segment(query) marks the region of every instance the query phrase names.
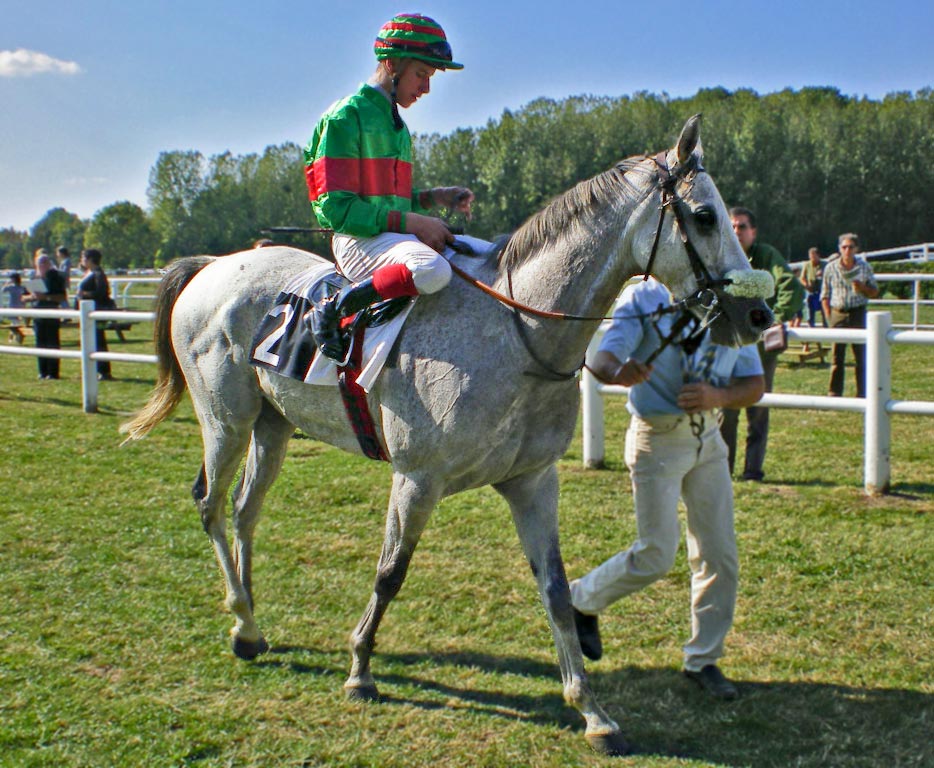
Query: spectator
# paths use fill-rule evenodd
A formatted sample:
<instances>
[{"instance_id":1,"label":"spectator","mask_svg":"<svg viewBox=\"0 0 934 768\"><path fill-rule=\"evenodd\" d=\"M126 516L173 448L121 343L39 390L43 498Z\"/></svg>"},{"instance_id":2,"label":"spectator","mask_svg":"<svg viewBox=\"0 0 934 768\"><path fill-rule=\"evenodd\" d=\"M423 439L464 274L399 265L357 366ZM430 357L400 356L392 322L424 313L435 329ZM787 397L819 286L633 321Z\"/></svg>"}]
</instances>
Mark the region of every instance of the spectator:
<instances>
[{"instance_id":1,"label":"spectator","mask_svg":"<svg viewBox=\"0 0 934 768\"><path fill-rule=\"evenodd\" d=\"M76 307L79 300L93 300L95 310L104 310L115 309L116 305L110 295L110 288L108 279L102 268L102 255L99 250L93 249L82 250L79 266L85 272L77 288ZM108 352L108 347L104 328L101 322L95 322L96 352ZM96 363L98 379L109 381L113 380L110 361L98 360Z\"/></svg>"},{"instance_id":2,"label":"spectator","mask_svg":"<svg viewBox=\"0 0 934 768\"><path fill-rule=\"evenodd\" d=\"M55 268L52 258L42 249L38 249L35 258L35 270L37 278L44 283L45 289L28 294L24 299L34 303L37 309L53 309L60 308L62 302L67 300L67 291L63 275ZM60 319L53 317L34 318L34 330L37 348L60 349ZM39 379L60 379L60 359L56 357L38 357Z\"/></svg>"},{"instance_id":3,"label":"spectator","mask_svg":"<svg viewBox=\"0 0 934 768\"><path fill-rule=\"evenodd\" d=\"M757 241L757 222L753 212L744 207L734 207L729 210L734 231L753 268L769 271L773 276L777 291L767 303L779 322L790 322L803 305L804 293L803 286L780 253L770 245ZM769 428L769 409L762 407L747 407L746 411L747 429L744 466L741 479L758 482L764 479L764 468ZM721 414L721 432L728 448L730 474L734 471L736 457L739 410L725 407ZM780 350L766 351L760 340L758 347L763 369L766 391L771 393Z\"/></svg>"},{"instance_id":4,"label":"spectator","mask_svg":"<svg viewBox=\"0 0 934 768\"><path fill-rule=\"evenodd\" d=\"M0 292L7 297L5 302L8 307L12 309L25 307L23 297L26 292L26 288L22 285L22 278L19 272L12 272L9 277L9 281L0 288ZM23 325L23 317L9 317L10 329L8 336L9 341L14 341L18 344L22 344L24 340L24 335L21 329Z\"/></svg>"},{"instance_id":5,"label":"spectator","mask_svg":"<svg viewBox=\"0 0 934 768\"><path fill-rule=\"evenodd\" d=\"M663 349L652 366L641 363L660 345L661 335L671 332L672 314L664 315L657 324L642 316L672 302L668 290L653 278L626 288L591 368L604 382L631 386L627 408L632 415L626 437L625 456L631 474L638 538L626 551L618 553L569 586L582 650L589 659L600 659L602 651L597 615L615 601L642 589L665 575L672 568L679 543L678 500L682 498L686 507L688 560L691 571L691 638L684 647L684 674L715 698L734 699L738 691L717 666L734 613L738 572L738 560L733 523L733 493L726 447L718 429L715 409L723 406L742 407L758 401L764 389L761 361L753 345L736 349L713 344L707 334L685 338Z\"/></svg>"},{"instance_id":6,"label":"spectator","mask_svg":"<svg viewBox=\"0 0 934 768\"><path fill-rule=\"evenodd\" d=\"M430 79L439 70L460 70L464 66L454 61L444 30L433 19L415 14L400 14L382 26L373 46L378 65L372 77L354 94L336 103L321 117L304 152L306 177L313 211L320 225L334 230L332 246L338 269L355 283L319 303L306 315L317 345L326 356L339 360L345 355L338 321L383 299L437 292L449 283L452 272L442 253L454 238L446 222L428 212L437 205L469 214L474 193L463 187L448 187L419 190L412 189L412 141L398 109L407 109L430 91Z\"/></svg>"},{"instance_id":7,"label":"spectator","mask_svg":"<svg viewBox=\"0 0 934 768\"><path fill-rule=\"evenodd\" d=\"M815 327L816 313L820 312L823 327L827 327L827 319L822 307L820 295L825 264L821 257L819 249L815 247L810 247L808 253L808 261L801 269L801 281L807 293L808 326Z\"/></svg>"},{"instance_id":8,"label":"spectator","mask_svg":"<svg viewBox=\"0 0 934 768\"><path fill-rule=\"evenodd\" d=\"M58 263L57 268L62 275L66 291L70 290L71 284L71 266L70 253L67 247L63 245L57 247L56 252L56 258ZM67 300L60 305L65 309L69 308Z\"/></svg>"},{"instance_id":9,"label":"spectator","mask_svg":"<svg viewBox=\"0 0 934 768\"><path fill-rule=\"evenodd\" d=\"M868 262L856 255L859 248L857 234L846 233L839 236L838 245L839 258L832 257L824 272L823 281L820 297L824 313L831 328L865 328L867 307L869 299L878 297L879 291L873 271ZM834 343L833 348L833 360L828 395L839 397L843 395L845 369L846 343ZM857 397L865 397L865 347L861 344L852 344L855 362Z\"/></svg>"}]
</instances>

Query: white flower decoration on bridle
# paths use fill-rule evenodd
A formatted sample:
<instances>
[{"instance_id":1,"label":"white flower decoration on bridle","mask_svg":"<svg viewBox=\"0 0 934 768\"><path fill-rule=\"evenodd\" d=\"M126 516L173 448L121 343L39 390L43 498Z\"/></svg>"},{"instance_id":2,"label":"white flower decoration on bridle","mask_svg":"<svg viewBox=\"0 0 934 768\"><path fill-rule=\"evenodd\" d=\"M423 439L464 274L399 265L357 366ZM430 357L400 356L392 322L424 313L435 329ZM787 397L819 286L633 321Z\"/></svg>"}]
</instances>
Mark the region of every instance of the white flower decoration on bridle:
<instances>
[{"instance_id":1,"label":"white flower decoration on bridle","mask_svg":"<svg viewBox=\"0 0 934 768\"><path fill-rule=\"evenodd\" d=\"M730 270L724 277L728 283L723 289L725 293L738 298L756 298L767 299L772 297L775 292L775 284L772 274L764 270L755 269L751 270Z\"/></svg>"}]
</instances>

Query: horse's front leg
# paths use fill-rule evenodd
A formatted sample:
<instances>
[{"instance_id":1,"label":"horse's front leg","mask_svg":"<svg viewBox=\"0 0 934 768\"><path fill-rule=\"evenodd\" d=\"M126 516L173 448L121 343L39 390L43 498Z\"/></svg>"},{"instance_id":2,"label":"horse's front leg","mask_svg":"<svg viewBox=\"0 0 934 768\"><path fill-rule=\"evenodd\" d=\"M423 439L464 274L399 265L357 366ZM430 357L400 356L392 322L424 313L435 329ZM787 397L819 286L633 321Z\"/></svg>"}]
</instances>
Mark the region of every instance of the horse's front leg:
<instances>
[{"instance_id":1,"label":"horse's front leg","mask_svg":"<svg viewBox=\"0 0 934 768\"><path fill-rule=\"evenodd\" d=\"M536 580L554 637L564 688L564 699L581 712L586 722L585 736L592 748L599 752L610 755L624 755L631 751L618 726L598 704L584 673L583 658L573 618L569 588L560 551L557 520L558 482L557 469L553 465L537 473L531 473L495 486L509 503L522 546Z\"/></svg>"},{"instance_id":2,"label":"horse's front leg","mask_svg":"<svg viewBox=\"0 0 934 768\"><path fill-rule=\"evenodd\" d=\"M351 638L352 668L344 687L348 697L354 699L374 700L378 698L378 691L370 669L370 660L375 643L375 636L385 610L401 588L412 556L429 517L438 500L438 492L430 480L398 474L394 475L387 516L384 540L378 566L374 589L366 609Z\"/></svg>"}]
</instances>

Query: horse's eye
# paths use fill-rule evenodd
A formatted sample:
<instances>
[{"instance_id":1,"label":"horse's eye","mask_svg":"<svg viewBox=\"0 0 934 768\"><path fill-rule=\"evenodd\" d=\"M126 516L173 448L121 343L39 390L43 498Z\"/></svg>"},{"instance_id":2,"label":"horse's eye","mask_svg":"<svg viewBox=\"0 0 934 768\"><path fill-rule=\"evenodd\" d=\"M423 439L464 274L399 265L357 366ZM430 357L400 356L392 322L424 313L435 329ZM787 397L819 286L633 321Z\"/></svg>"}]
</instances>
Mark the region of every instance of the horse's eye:
<instances>
[{"instance_id":1,"label":"horse's eye","mask_svg":"<svg viewBox=\"0 0 934 768\"><path fill-rule=\"evenodd\" d=\"M700 208L693 213L695 222L700 229L705 230L711 229L716 223L717 218L715 213L712 209L706 208Z\"/></svg>"}]
</instances>

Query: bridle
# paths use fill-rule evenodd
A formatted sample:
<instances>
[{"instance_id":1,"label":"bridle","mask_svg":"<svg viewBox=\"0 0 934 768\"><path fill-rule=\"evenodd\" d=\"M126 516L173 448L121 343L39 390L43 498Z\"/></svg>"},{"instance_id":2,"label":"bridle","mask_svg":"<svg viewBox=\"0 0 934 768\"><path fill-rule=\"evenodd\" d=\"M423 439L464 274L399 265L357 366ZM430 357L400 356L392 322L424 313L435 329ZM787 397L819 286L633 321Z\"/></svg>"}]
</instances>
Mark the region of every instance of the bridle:
<instances>
[{"instance_id":1,"label":"bridle","mask_svg":"<svg viewBox=\"0 0 934 768\"><path fill-rule=\"evenodd\" d=\"M630 319L657 319L663 314L681 312L680 317L673 322L669 333L662 336L662 343L645 362L649 365L669 345L677 340L691 321L696 319L690 307L699 306L706 311L693 334L699 333L705 329L720 315L719 300L716 289L729 284L730 280L714 280L689 237L683 210L684 202L675 189L681 180L688 180L705 170L694 155L673 173L667 164L667 152L663 151L651 158L658 172L657 186L661 195L660 213L653 243L645 269L645 281L650 277L660 243L666 211L671 209L697 285L695 293L672 305L659 308L650 313L626 316ZM557 371L536 353L521 318L522 314L548 319L587 321L600 321L613 319L605 316L593 317L535 309L512 298L511 274L507 271L507 283L510 295L505 295L490 286L478 281L451 262L452 272L510 308L520 338L528 353L541 371L524 371L528 375L555 381L566 381L574 378L586 364L585 359L571 371Z\"/></svg>"}]
</instances>

